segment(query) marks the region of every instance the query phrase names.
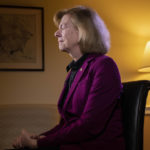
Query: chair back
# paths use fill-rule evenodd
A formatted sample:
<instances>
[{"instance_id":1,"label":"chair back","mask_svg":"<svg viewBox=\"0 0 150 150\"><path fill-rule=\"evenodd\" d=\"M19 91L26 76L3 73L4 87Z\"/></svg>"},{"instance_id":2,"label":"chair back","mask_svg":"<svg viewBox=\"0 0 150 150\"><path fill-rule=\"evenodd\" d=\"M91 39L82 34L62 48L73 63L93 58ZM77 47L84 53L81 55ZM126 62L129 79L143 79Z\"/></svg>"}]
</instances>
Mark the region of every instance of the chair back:
<instances>
[{"instance_id":1,"label":"chair back","mask_svg":"<svg viewBox=\"0 0 150 150\"><path fill-rule=\"evenodd\" d=\"M145 108L148 91L150 87L150 81L144 80L140 81L135 81L123 83L123 92L121 98L122 101L123 117L124 130L126 145L126 150L143 150L143 128L144 122Z\"/></svg>"}]
</instances>

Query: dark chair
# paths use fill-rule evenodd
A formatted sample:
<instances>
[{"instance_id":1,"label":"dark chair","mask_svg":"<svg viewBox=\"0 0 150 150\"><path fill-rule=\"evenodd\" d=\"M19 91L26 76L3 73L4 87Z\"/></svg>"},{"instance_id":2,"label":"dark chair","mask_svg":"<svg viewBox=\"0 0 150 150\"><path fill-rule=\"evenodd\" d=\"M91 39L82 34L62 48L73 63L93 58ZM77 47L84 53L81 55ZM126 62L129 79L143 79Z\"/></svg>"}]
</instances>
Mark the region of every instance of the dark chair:
<instances>
[{"instance_id":1,"label":"dark chair","mask_svg":"<svg viewBox=\"0 0 150 150\"><path fill-rule=\"evenodd\" d=\"M143 150L143 131L144 121L145 109L146 101L149 89L150 89L150 81L144 80L140 81L135 81L123 83L123 92L121 97L122 101L123 115L124 131L126 143L126 150Z\"/></svg>"}]
</instances>

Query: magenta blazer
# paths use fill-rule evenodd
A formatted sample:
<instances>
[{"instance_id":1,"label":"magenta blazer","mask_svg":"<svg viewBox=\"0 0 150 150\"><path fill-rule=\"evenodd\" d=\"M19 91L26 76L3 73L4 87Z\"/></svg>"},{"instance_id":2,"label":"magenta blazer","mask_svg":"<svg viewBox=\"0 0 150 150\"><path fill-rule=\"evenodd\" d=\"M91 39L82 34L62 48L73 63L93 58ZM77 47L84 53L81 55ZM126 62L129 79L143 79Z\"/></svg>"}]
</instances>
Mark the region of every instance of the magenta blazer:
<instances>
[{"instance_id":1,"label":"magenta blazer","mask_svg":"<svg viewBox=\"0 0 150 150\"><path fill-rule=\"evenodd\" d=\"M55 127L49 131L43 133L46 137L37 141L39 148L43 149L48 147L51 149L56 146L60 146L60 150L125 150L122 121L121 114L121 109L119 97L122 90L122 86L118 69L114 61L109 57L104 55L96 54L89 54L87 58L84 62L82 66L78 71L70 89L63 105L63 97L65 92L66 82L59 99L58 104L58 108L61 118L60 123ZM69 78L70 74L69 72L66 80Z\"/></svg>"}]
</instances>

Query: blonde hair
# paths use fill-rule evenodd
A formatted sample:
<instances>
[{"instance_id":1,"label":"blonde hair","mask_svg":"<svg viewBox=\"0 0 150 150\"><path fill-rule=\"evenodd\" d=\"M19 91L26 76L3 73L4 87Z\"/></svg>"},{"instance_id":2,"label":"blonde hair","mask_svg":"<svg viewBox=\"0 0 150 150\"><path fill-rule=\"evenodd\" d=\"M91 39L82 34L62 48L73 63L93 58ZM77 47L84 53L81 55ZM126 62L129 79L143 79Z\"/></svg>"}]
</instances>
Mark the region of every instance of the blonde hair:
<instances>
[{"instance_id":1,"label":"blonde hair","mask_svg":"<svg viewBox=\"0 0 150 150\"><path fill-rule=\"evenodd\" d=\"M63 16L67 14L71 15L71 18L72 22L74 25L79 31L79 43L81 51L83 54L86 53L99 53L103 54L107 53L110 47L110 37L109 32L103 21L100 17L95 11L90 8L82 6L78 6L73 8L61 10L56 13L54 17L54 23L58 26Z\"/></svg>"}]
</instances>

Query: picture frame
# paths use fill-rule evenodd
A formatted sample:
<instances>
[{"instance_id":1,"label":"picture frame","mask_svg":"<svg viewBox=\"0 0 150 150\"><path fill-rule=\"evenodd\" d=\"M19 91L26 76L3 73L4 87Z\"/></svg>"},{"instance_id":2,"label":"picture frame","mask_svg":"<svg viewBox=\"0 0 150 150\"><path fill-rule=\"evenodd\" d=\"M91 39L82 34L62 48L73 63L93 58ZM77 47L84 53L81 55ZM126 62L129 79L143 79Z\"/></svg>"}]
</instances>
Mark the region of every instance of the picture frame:
<instances>
[{"instance_id":1,"label":"picture frame","mask_svg":"<svg viewBox=\"0 0 150 150\"><path fill-rule=\"evenodd\" d=\"M44 18L44 9L41 7L34 7L12 6L8 6L0 5L0 71L44 71Z\"/></svg>"}]
</instances>

